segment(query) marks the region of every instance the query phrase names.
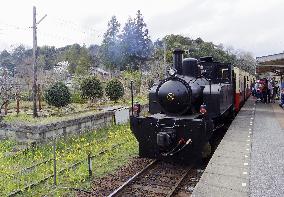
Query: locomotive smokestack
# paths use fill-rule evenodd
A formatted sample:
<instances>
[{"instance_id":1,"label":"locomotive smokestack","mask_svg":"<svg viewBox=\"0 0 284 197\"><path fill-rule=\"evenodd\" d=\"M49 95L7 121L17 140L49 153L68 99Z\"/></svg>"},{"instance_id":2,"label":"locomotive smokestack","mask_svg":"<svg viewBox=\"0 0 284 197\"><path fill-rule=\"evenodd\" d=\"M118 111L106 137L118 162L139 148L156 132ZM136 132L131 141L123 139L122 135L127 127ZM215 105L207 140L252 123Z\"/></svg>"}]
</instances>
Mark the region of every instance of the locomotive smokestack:
<instances>
[{"instance_id":1,"label":"locomotive smokestack","mask_svg":"<svg viewBox=\"0 0 284 197\"><path fill-rule=\"evenodd\" d=\"M184 50L180 49L175 49L173 52L174 56L173 57L174 67L177 71L177 74L181 75L182 73L182 63Z\"/></svg>"}]
</instances>

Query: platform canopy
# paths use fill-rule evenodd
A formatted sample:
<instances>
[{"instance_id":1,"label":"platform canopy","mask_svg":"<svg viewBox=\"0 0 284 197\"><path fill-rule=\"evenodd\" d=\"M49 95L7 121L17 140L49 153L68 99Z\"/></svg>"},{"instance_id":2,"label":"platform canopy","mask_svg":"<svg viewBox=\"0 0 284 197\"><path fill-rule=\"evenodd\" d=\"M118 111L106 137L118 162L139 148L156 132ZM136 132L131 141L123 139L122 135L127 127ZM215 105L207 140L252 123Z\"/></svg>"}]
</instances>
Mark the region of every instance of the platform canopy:
<instances>
[{"instance_id":1,"label":"platform canopy","mask_svg":"<svg viewBox=\"0 0 284 197\"><path fill-rule=\"evenodd\" d=\"M284 73L284 52L282 53L276 54L259 57L256 57L257 62L258 64L256 68L256 72L257 74L261 74L269 72L275 73L275 75L280 76L282 76Z\"/></svg>"}]
</instances>

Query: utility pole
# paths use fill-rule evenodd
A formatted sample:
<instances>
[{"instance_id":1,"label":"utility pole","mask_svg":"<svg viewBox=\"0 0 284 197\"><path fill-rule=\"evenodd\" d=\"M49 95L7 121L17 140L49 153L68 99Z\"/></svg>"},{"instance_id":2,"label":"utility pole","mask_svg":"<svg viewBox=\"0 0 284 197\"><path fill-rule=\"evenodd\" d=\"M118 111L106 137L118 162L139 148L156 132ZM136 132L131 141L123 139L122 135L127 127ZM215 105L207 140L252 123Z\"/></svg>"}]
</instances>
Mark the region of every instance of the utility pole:
<instances>
[{"instance_id":1,"label":"utility pole","mask_svg":"<svg viewBox=\"0 0 284 197\"><path fill-rule=\"evenodd\" d=\"M8 70L6 65L4 68L3 66L4 70L4 74L3 72L4 78L4 85L5 83L4 88L5 86L4 90L5 89L4 95L4 99L3 99L5 103L4 108L4 114L7 115L8 111L8 95L9 87L7 77L7 72Z\"/></svg>"},{"instance_id":2,"label":"utility pole","mask_svg":"<svg viewBox=\"0 0 284 197\"><path fill-rule=\"evenodd\" d=\"M36 22L36 8L34 5L33 10L33 43L33 118L38 117L37 110L37 102L36 98L37 94L37 68L36 64L37 52L37 37L36 32L37 34L36 27L37 29Z\"/></svg>"},{"instance_id":3,"label":"utility pole","mask_svg":"<svg viewBox=\"0 0 284 197\"><path fill-rule=\"evenodd\" d=\"M37 25L48 15L46 15L39 20L39 22L36 22L36 8L37 7L33 6L33 27L32 25L33 31L33 118L38 117L37 110Z\"/></svg>"},{"instance_id":4,"label":"utility pole","mask_svg":"<svg viewBox=\"0 0 284 197\"><path fill-rule=\"evenodd\" d=\"M165 73L164 71L165 77L167 75L167 71L166 60L166 42L165 40L163 44L164 56L164 61Z\"/></svg>"}]
</instances>

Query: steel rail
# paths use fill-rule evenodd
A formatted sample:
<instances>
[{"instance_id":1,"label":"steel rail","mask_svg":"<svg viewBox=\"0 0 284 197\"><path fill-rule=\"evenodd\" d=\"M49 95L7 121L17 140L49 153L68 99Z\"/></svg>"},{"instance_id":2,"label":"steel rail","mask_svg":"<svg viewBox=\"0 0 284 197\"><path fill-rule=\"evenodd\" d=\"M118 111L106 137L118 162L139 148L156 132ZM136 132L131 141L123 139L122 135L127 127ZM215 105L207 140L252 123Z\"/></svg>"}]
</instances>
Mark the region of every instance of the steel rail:
<instances>
[{"instance_id":1,"label":"steel rail","mask_svg":"<svg viewBox=\"0 0 284 197\"><path fill-rule=\"evenodd\" d=\"M120 193L126 186L130 185L133 181L134 180L147 170L158 162L158 160L154 160L140 171L130 178L125 182L118 188L110 194L109 193L108 197L113 197Z\"/></svg>"},{"instance_id":2,"label":"steel rail","mask_svg":"<svg viewBox=\"0 0 284 197\"><path fill-rule=\"evenodd\" d=\"M132 183L145 172L150 169L153 165L158 164L156 163L160 160L155 160L149 164L140 171L126 181L118 188L110 194L109 193L108 197L114 197L120 195L123 190L129 186L131 186ZM168 193L169 194L164 194L168 197L172 197L177 191L182 182L187 176L190 171L191 169L192 171L192 166L188 167L187 167L185 171L175 184L176 185L171 186L171 188Z\"/></svg>"},{"instance_id":3,"label":"steel rail","mask_svg":"<svg viewBox=\"0 0 284 197\"><path fill-rule=\"evenodd\" d=\"M189 172L192 168L190 166L183 175L178 181L172 189L167 196L167 197L171 197L174 196L174 195L181 183L185 178L188 174Z\"/></svg>"}]
</instances>

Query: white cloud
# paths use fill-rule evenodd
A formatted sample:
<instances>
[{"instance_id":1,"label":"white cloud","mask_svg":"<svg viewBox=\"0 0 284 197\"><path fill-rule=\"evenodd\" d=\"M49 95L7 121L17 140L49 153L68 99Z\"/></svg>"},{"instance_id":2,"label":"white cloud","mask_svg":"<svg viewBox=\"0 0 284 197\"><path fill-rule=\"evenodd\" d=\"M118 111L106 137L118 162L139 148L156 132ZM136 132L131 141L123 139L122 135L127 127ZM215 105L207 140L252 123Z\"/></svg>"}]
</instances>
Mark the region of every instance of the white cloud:
<instances>
[{"instance_id":1,"label":"white cloud","mask_svg":"<svg viewBox=\"0 0 284 197\"><path fill-rule=\"evenodd\" d=\"M55 45L57 47L75 43L83 44L100 43L108 21L112 15L116 15L118 19L123 26L129 16L134 17L137 10L141 10L150 31L151 37L155 39L171 33L181 34L195 38L200 37L207 41L211 41L217 44L219 43L236 48L250 51L257 56L281 52L283 51L284 38L283 36L284 28L282 20L284 16L282 9L284 6L284 1L280 0L205 0L201 1L197 0L146 0L142 1L134 0L105 0L103 1L91 0L70 1L66 0L24 0L0 0L1 5L0 10L0 50L21 43L32 46L32 30L29 28L32 24L32 5L37 6L37 15L38 21L45 13L49 16L39 25L38 32L38 45Z\"/></svg>"}]
</instances>

